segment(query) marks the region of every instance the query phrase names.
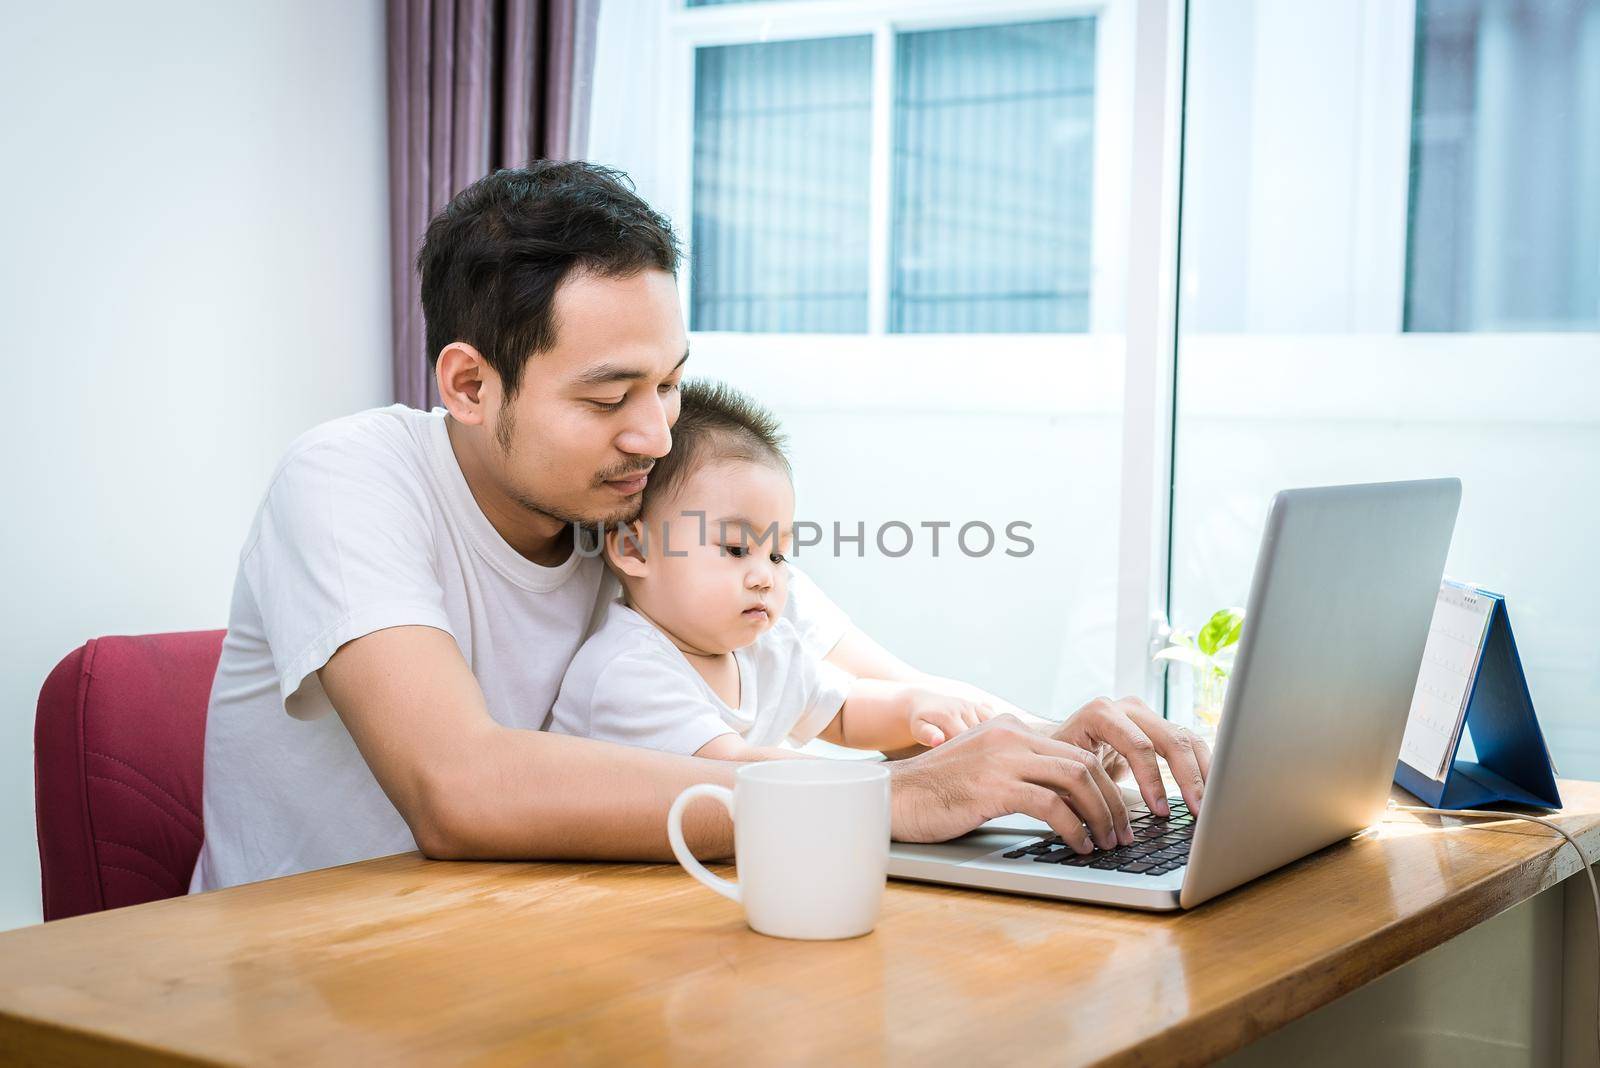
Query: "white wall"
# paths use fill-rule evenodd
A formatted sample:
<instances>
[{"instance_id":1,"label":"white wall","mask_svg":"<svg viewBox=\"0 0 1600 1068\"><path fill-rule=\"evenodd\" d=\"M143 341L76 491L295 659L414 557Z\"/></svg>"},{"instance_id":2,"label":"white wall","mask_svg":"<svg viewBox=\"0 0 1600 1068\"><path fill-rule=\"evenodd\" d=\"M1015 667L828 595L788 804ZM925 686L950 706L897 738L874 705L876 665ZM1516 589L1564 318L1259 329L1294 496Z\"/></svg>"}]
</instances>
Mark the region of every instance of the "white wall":
<instances>
[{"instance_id":1,"label":"white wall","mask_svg":"<svg viewBox=\"0 0 1600 1068\"><path fill-rule=\"evenodd\" d=\"M1003 356L992 353L993 335L765 335L698 333L692 339L691 375L719 378L751 392L774 410L789 437L796 478L796 519L821 524L823 544L795 551L795 559L865 631L919 667L968 679L1040 715L1062 718L1094 696L1111 691L1114 657L1124 342L1121 337L1026 335L1009 338ZM994 552L970 557L958 550L957 530L969 522L987 523L998 535ZM892 521L907 524L916 536L904 556L887 555L874 543L879 529ZM1034 548L1024 557L1008 556L1007 526L1024 521ZM867 544L833 543L834 523L848 536L864 525ZM885 533L890 555L902 551L904 533ZM948 522L936 549L930 523ZM971 552L982 552L982 532L974 528Z\"/></svg>"},{"instance_id":2,"label":"white wall","mask_svg":"<svg viewBox=\"0 0 1600 1068\"><path fill-rule=\"evenodd\" d=\"M38 689L54 663L91 636L224 626L236 556L268 474L284 446L301 431L330 417L389 401L384 13L381 0L122 3L103 1L8 6L0 74L0 209L0 318L7 330L6 418L0 422L0 491L5 592L0 619L0 929L39 920L40 905L33 807L32 728Z\"/></svg>"}]
</instances>

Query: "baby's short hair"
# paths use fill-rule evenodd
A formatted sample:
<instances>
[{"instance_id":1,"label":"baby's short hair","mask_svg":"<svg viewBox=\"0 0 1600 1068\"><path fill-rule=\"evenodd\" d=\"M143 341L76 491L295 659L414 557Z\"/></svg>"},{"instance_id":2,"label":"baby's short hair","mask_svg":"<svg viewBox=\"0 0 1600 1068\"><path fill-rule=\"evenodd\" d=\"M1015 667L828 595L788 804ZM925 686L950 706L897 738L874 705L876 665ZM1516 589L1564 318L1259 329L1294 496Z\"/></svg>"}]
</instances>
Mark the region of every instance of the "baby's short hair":
<instances>
[{"instance_id":1,"label":"baby's short hair","mask_svg":"<svg viewBox=\"0 0 1600 1068\"><path fill-rule=\"evenodd\" d=\"M653 501L668 499L694 471L714 462L731 461L766 463L792 479L792 470L785 452L786 441L776 416L752 399L721 382L695 380L682 383L679 417L672 430L672 449L652 467L642 502L647 509Z\"/></svg>"}]
</instances>

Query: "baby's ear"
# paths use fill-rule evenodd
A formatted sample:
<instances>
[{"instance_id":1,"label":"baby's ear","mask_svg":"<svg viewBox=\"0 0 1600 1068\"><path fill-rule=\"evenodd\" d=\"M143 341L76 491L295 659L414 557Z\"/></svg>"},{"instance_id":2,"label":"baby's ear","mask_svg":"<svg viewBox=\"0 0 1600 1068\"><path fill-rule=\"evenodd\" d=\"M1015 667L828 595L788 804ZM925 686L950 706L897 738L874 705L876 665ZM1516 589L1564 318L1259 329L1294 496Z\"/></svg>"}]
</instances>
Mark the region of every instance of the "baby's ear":
<instances>
[{"instance_id":1,"label":"baby's ear","mask_svg":"<svg viewBox=\"0 0 1600 1068\"><path fill-rule=\"evenodd\" d=\"M605 552L608 563L621 574L633 578L643 578L648 572L648 540L647 529L641 520L637 519L627 523L607 527L605 534Z\"/></svg>"}]
</instances>

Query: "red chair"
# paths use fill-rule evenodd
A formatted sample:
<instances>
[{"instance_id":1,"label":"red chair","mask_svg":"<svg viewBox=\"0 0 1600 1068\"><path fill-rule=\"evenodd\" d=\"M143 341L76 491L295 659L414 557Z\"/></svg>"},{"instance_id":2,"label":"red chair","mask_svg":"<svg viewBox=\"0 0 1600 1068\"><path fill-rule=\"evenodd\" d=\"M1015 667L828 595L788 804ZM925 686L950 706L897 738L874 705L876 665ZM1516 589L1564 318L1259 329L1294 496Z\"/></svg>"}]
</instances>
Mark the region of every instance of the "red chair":
<instances>
[{"instance_id":1,"label":"red chair","mask_svg":"<svg viewBox=\"0 0 1600 1068\"><path fill-rule=\"evenodd\" d=\"M93 639L58 663L40 691L35 730L36 812L45 921L186 894L201 843L201 791L206 711L224 632L212 631Z\"/></svg>"}]
</instances>

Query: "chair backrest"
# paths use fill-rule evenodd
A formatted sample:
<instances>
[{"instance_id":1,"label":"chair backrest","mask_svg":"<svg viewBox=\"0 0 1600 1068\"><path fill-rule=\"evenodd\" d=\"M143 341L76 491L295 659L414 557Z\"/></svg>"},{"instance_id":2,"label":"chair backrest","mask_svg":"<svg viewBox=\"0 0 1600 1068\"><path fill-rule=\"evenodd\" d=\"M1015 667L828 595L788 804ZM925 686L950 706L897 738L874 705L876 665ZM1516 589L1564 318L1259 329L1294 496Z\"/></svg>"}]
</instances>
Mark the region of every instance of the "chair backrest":
<instances>
[{"instance_id":1,"label":"chair backrest","mask_svg":"<svg viewBox=\"0 0 1600 1068\"><path fill-rule=\"evenodd\" d=\"M45 921L185 894L202 841L201 790L206 712L224 630L94 639L66 656L51 673L40 692L35 729L36 811Z\"/></svg>"}]
</instances>

